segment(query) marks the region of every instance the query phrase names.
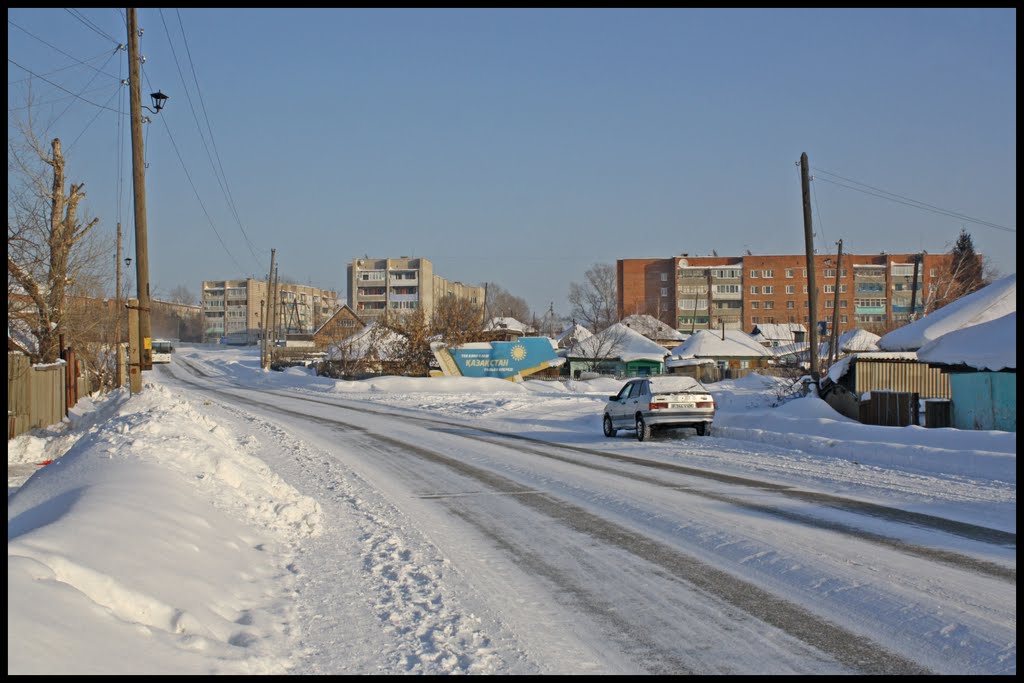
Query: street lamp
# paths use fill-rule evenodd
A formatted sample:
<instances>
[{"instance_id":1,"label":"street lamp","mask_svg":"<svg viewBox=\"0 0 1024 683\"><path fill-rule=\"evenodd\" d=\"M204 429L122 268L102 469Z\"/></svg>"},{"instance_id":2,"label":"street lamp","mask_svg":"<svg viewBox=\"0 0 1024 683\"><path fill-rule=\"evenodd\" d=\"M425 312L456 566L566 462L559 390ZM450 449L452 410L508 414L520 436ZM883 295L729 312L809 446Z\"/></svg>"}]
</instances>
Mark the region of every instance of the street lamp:
<instances>
[{"instance_id":1,"label":"street lamp","mask_svg":"<svg viewBox=\"0 0 1024 683\"><path fill-rule=\"evenodd\" d=\"M165 104L166 100L170 98L158 90L158 91L150 95L153 104L153 108L147 107L144 105L140 105L155 114L159 113Z\"/></svg>"}]
</instances>

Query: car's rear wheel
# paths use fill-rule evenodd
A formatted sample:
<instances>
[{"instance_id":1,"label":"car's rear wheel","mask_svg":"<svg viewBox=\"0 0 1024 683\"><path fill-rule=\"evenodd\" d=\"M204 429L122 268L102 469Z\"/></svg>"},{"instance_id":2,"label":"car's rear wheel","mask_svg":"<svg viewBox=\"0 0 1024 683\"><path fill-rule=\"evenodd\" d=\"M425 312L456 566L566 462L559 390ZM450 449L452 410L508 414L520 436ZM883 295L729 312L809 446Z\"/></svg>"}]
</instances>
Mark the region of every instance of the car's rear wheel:
<instances>
[{"instance_id":1,"label":"car's rear wheel","mask_svg":"<svg viewBox=\"0 0 1024 683\"><path fill-rule=\"evenodd\" d=\"M645 422L643 416L638 414L636 417L636 436L637 440L642 442L651 438L652 430L651 426Z\"/></svg>"},{"instance_id":2,"label":"car's rear wheel","mask_svg":"<svg viewBox=\"0 0 1024 683\"><path fill-rule=\"evenodd\" d=\"M699 436L704 436L707 434L707 430L708 424L703 422L695 425L696 433Z\"/></svg>"},{"instance_id":3,"label":"car's rear wheel","mask_svg":"<svg viewBox=\"0 0 1024 683\"><path fill-rule=\"evenodd\" d=\"M603 429L605 437L612 437L616 436L617 432L612 423L610 416L606 414L603 420Z\"/></svg>"}]
</instances>

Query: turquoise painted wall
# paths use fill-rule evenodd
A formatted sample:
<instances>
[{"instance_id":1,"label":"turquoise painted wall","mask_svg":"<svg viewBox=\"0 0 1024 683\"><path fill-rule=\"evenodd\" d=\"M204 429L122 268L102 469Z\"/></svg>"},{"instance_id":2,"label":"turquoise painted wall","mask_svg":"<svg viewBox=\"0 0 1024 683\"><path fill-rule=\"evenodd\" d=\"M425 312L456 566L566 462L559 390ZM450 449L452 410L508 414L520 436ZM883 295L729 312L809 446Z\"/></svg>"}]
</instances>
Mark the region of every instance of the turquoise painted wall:
<instances>
[{"instance_id":1,"label":"turquoise painted wall","mask_svg":"<svg viewBox=\"0 0 1024 683\"><path fill-rule=\"evenodd\" d=\"M952 400L952 426L958 429L1016 431L1016 373L998 372L978 372L976 373L950 373L949 377Z\"/></svg>"}]
</instances>

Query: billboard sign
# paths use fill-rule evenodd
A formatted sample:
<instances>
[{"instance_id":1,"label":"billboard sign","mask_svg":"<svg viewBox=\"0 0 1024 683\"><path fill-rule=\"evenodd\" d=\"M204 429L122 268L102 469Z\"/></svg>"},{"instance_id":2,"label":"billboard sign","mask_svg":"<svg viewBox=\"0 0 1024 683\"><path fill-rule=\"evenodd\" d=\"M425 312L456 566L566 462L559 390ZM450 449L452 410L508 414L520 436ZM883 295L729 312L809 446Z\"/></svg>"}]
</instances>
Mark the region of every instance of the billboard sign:
<instances>
[{"instance_id":1,"label":"billboard sign","mask_svg":"<svg viewBox=\"0 0 1024 683\"><path fill-rule=\"evenodd\" d=\"M441 369L433 374L439 376L493 377L518 382L524 377L544 369L562 364L565 360L556 354L550 339L543 337L522 337L515 341L504 341L469 343L451 347L436 342L430 345Z\"/></svg>"}]
</instances>

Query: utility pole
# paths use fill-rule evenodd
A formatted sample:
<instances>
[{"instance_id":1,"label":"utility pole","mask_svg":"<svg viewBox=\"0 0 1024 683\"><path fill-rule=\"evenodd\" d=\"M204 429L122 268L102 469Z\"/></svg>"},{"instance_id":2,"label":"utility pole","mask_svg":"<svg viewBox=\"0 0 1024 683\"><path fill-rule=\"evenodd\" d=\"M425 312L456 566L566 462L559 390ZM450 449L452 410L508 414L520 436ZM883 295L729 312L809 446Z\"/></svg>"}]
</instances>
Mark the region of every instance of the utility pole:
<instances>
[{"instance_id":1,"label":"utility pole","mask_svg":"<svg viewBox=\"0 0 1024 683\"><path fill-rule=\"evenodd\" d=\"M272 363L274 353L274 349L279 335L278 330L278 322L279 314L278 310L280 294L279 289L279 267L275 266L273 274L272 296L271 321L271 326L272 334L270 347L268 351L268 363Z\"/></svg>"},{"instance_id":2,"label":"utility pole","mask_svg":"<svg viewBox=\"0 0 1024 683\"><path fill-rule=\"evenodd\" d=\"M129 62L130 110L132 148L133 152L133 177L135 224L137 293L139 313L139 334L141 347L140 360L142 370L152 370L152 360L148 250L144 166L141 102L141 67L138 42L139 34L135 8L127 8Z\"/></svg>"},{"instance_id":3,"label":"utility pole","mask_svg":"<svg viewBox=\"0 0 1024 683\"><path fill-rule=\"evenodd\" d=\"M838 246L836 272L834 298L832 329L832 334L830 340L828 359L829 367L834 363L838 353L838 327L840 304L840 282L841 270L842 248L842 239L839 239Z\"/></svg>"},{"instance_id":4,"label":"utility pole","mask_svg":"<svg viewBox=\"0 0 1024 683\"><path fill-rule=\"evenodd\" d=\"M912 284L912 295L910 311L910 321L914 321L916 318L916 306L918 286L918 276L919 266L921 262L921 254L914 254L914 268Z\"/></svg>"},{"instance_id":5,"label":"utility pole","mask_svg":"<svg viewBox=\"0 0 1024 683\"><path fill-rule=\"evenodd\" d=\"M261 366L264 370L269 366L268 357L268 340L270 325L270 318L269 314L272 297L271 287L272 277L274 270L274 262L276 249L271 248L271 261L267 279L267 315L263 314L262 300L261 303L261 314L263 333L261 361Z\"/></svg>"},{"instance_id":6,"label":"utility pole","mask_svg":"<svg viewBox=\"0 0 1024 683\"><path fill-rule=\"evenodd\" d=\"M817 297L812 222L810 189L809 182L809 164L807 154L802 152L800 159L803 214L808 281L810 362L810 371L813 380L817 386L820 377L819 368L817 332Z\"/></svg>"},{"instance_id":7,"label":"utility pole","mask_svg":"<svg viewBox=\"0 0 1024 683\"><path fill-rule=\"evenodd\" d=\"M122 313L121 306L121 223L117 222L116 268L115 319L115 381L118 388L124 385L124 379L122 367L121 328L121 317Z\"/></svg>"}]
</instances>

